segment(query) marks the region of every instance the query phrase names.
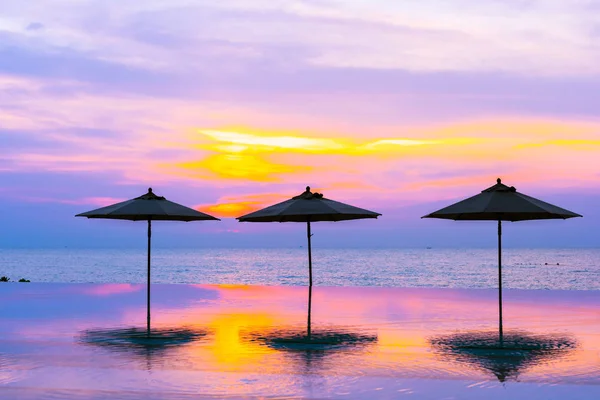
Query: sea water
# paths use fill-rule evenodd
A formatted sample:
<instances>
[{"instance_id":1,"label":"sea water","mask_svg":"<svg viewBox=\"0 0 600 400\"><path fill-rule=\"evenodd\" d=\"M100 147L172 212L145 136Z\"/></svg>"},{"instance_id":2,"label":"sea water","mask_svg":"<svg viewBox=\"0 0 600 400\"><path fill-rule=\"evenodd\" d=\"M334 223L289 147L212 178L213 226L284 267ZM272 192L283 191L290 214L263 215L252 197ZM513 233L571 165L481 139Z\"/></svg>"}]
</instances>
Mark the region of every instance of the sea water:
<instances>
[{"instance_id":1,"label":"sea water","mask_svg":"<svg viewBox=\"0 0 600 400\"><path fill-rule=\"evenodd\" d=\"M400 287L479 288L497 287L498 278L498 255L496 249L327 249L314 248L313 253L313 279L316 286L375 286ZM308 280L307 249L159 249L152 249L152 283L232 284L267 285L306 285ZM141 283L147 280L147 249L137 249L0 249L0 275L16 280L23 278L36 282L122 283ZM505 288L541 289L600 290L600 249L505 249L503 253L503 284Z\"/></svg>"}]
</instances>

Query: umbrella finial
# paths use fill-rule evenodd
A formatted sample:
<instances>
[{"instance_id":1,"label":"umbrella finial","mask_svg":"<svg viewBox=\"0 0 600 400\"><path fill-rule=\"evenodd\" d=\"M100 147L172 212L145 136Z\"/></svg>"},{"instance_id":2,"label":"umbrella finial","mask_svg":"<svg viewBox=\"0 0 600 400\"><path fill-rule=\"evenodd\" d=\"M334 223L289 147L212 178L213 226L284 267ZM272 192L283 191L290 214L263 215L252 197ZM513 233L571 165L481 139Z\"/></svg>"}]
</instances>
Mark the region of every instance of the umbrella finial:
<instances>
[{"instance_id":1,"label":"umbrella finial","mask_svg":"<svg viewBox=\"0 0 600 400\"><path fill-rule=\"evenodd\" d=\"M152 193L153 192L151 186L148 190L149 193Z\"/></svg>"},{"instance_id":2,"label":"umbrella finial","mask_svg":"<svg viewBox=\"0 0 600 400\"><path fill-rule=\"evenodd\" d=\"M306 192L310 192L310 186L306 186Z\"/></svg>"},{"instance_id":3,"label":"umbrella finial","mask_svg":"<svg viewBox=\"0 0 600 400\"><path fill-rule=\"evenodd\" d=\"M501 178L497 178L497 184L501 184L502 183Z\"/></svg>"}]
</instances>

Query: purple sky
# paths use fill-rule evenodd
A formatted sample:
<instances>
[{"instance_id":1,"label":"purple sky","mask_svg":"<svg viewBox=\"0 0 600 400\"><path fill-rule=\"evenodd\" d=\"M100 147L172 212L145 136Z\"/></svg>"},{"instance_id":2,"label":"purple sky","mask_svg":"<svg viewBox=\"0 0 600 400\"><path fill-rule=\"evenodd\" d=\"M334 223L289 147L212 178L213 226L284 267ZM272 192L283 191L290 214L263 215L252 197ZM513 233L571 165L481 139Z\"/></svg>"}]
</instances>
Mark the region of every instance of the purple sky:
<instances>
[{"instance_id":1,"label":"purple sky","mask_svg":"<svg viewBox=\"0 0 600 400\"><path fill-rule=\"evenodd\" d=\"M304 246L305 227L293 224L254 225L237 223L230 218L297 194L308 184L334 199L384 213L380 220L318 225L315 229L315 246L419 247L424 246L496 246L494 224L420 220L420 216L492 185L498 176L521 191L585 215L584 219L508 224L505 238L507 246L598 246L600 234L600 74L600 1L586 0L469 0L400 2L389 0L326 0L118 1L2 1L0 5L0 199L0 247L144 246L144 225L137 223L75 219L74 214L144 193L150 185L169 199L223 217L223 222L183 224L167 223L155 227L157 246Z\"/></svg>"}]
</instances>

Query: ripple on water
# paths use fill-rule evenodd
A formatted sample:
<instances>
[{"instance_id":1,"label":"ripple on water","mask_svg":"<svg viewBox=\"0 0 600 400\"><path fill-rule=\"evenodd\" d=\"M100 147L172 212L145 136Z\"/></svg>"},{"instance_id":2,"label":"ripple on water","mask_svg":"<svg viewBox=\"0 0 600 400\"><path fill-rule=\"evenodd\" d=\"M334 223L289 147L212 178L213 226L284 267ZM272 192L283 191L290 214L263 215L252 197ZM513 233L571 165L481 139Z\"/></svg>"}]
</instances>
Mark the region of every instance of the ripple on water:
<instances>
[{"instance_id":1,"label":"ripple on water","mask_svg":"<svg viewBox=\"0 0 600 400\"><path fill-rule=\"evenodd\" d=\"M207 331L188 328L153 328L149 330L145 328L131 327L125 328L86 330L80 333L79 340L81 343L119 352L152 352L163 351L199 340L205 337L208 333Z\"/></svg>"},{"instance_id":2,"label":"ripple on water","mask_svg":"<svg viewBox=\"0 0 600 400\"><path fill-rule=\"evenodd\" d=\"M498 332L473 332L459 333L435 337L428 339L434 350L442 358L476 367L493 373L499 381L516 380L524 370L566 356L577 348L578 342L571 336L555 334L549 335L542 335L519 331L509 331L500 336Z\"/></svg>"}]
</instances>

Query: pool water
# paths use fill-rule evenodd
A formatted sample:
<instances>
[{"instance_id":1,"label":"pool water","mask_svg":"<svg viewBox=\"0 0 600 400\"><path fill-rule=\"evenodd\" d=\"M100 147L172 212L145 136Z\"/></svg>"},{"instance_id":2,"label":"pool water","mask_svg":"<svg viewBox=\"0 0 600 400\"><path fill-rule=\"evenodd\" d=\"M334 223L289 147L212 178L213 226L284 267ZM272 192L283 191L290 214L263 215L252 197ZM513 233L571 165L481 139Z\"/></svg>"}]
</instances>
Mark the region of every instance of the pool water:
<instances>
[{"instance_id":1,"label":"pool water","mask_svg":"<svg viewBox=\"0 0 600 400\"><path fill-rule=\"evenodd\" d=\"M322 398L391 398L456 399L501 398L522 399L600 398L600 291L508 290L504 292L504 332L501 341L498 332L497 291L490 289L451 289L356 287L313 287L309 323L307 287L221 285L192 285L158 284L152 286L152 320L149 334L146 325L146 286L135 284L96 284L0 283L0 399L171 399L281 397Z\"/></svg>"}]
</instances>

